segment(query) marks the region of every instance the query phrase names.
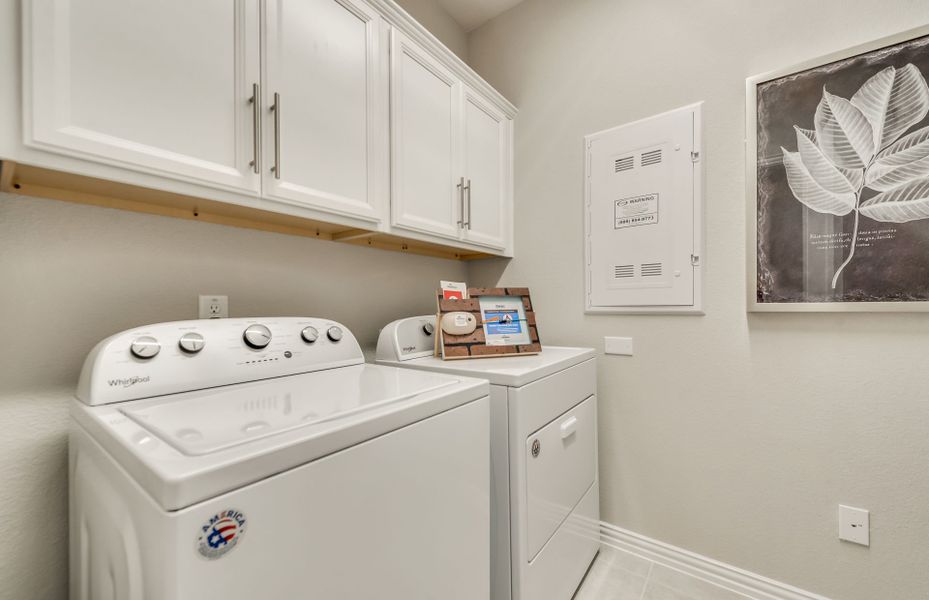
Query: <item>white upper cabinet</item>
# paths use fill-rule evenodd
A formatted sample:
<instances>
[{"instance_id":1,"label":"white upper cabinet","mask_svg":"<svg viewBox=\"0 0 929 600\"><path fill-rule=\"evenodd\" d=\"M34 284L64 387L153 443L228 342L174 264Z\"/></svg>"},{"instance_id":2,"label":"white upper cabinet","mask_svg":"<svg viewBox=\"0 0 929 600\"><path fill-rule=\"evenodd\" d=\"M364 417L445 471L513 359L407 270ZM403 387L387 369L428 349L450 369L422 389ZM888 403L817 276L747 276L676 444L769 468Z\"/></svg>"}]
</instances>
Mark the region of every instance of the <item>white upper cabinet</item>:
<instances>
[{"instance_id":1,"label":"white upper cabinet","mask_svg":"<svg viewBox=\"0 0 929 600\"><path fill-rule=\"evenodd\" d=\"M392 34L391 59L391 129L392 225L396 228L453 240L502 252L509 248L512 230L510 141L512 121L499 108L471 88L449 69L407 36L395 30Z\"/></svg>"},{"instance_id":2,"label":"white upper cabinet","mask_svg":"<svg viewBox=\"0 0 929 600\"><path fill-rule=\"evenodd\" d=\"M512 256L512 139L515 108L391 0L23 0L23 73L0 73L6 81L23 81L22 135L0 133L4 160L284 214L348 228L344 237L380 233L472 252ZM15 106L0 106L0 114L20 114Z\"/></svg>"},{"instance_id":3,"label":"white upper cabinet","mask_svg":"<svg viewBox=\"0 0 929 600\"><path fill-rule=\"evenodd\" d=\"M440 237L458 239L461 231L462 194L460 178L460 129L457 117L460 99L460 83L450 71L397 30L393 30L391 49L391 143L392 152L391 189L392 222L394 226Z\"/></svg>"},{"instance_id":4,"label":"white upper cabinet","mask_svg":"<svg viewBox=\"0 0 929 600\"><path fill-rule=\"evenodd\" d=\"M510 215L509 189L510 184L509 119L474 92L465 86L463 108L463 150L465 182L464 208L464 240L498 249L506 248Z\"/></svg>"},{"instance_id":5,"label":"white upper cabinet","mask_svg":"<svg viewBox=\"0 0 929 600\"><path fill-rule=\"evenodd\" d=\"M261 178L249 164L254 158L252 91L260 77L258 0L212 1L162 0L155 2L98 0L50 0L25 3L24 144L72 156L229 189L258 193Z\"/></svg>"},{"instance_id":6,"label":"white upper cabinet","mask_svg":"<svg viewBox=\"0 0 929 600\"><path fill-rule=\"evenodd\" d=\"M263 197L376 222L385 216L388 198L388 111L387 50L380 16L367 3L351 0L266 0L265 7L264 116Z\"/></svg>"}]
</instances>

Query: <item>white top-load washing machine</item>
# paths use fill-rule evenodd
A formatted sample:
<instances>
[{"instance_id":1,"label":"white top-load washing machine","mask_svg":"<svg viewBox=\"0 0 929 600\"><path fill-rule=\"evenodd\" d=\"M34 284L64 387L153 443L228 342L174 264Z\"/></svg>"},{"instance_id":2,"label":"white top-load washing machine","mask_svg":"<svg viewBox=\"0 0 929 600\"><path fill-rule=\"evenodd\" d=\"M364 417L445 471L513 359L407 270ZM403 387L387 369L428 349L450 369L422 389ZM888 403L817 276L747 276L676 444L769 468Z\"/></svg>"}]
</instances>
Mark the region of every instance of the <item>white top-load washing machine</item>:
<instances>
[{"instance_id":1,"label":"white top-load washing machine","mask_svg":"<svg viewBox=\"0 0 929 600\"><path fill-rule=\"evenodd\" d=\"M365 364L354 335L335 321L310 318L202 320L157 324L122 332L100 343L87 358L71 413L70 454L70 568L72 600L324 599L329 600L473 600L487 597L489 585L489 497L488 383L477 379Z\"/></svg>"},{"instance_id":2,"label":"white top-load washing machine","mask_svg":"<svg viewBox=\"0 0 929 600\"><path fill-rule=\"evenodd\" d=\"M491 514L491 599L496 600L570 600L600 547L596 382L595 358L593 349L545 346L540 354L534 355L444 361L433 356L435 315L401 319L386 326L379 335L376 358L378 364L487 379L491 384L490 404L491 422L492 501Z\"/></svg>"}]
</instances>

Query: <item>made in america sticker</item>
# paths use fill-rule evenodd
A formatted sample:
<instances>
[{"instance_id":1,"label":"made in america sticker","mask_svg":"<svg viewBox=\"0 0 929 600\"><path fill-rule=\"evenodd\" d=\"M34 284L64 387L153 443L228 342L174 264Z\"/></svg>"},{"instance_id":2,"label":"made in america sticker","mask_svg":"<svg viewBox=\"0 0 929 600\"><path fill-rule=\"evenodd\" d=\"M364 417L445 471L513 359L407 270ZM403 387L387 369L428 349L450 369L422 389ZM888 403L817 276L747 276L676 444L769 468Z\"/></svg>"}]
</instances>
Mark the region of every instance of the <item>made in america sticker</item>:
<instances>
[{"instance_id":1,"label":"made in america sticker","mask_svg":"<svg viewBox=\"0 0 929 600\"><path fill-rule=\"evenodd\" d=\"M232 509L227 509L212 516L200 528L196 546L200 555L210 560L218 559L236 547L246 532L247 520L242 512Z\"/></svg>"},{"instance_id":2,"label":"made in america sticker","mask_svg":"<svg viewBox=\"0 0 929 600\"><path fill-rule=\"evenodd\" d=\"M614 202L614 229L618 229L643 225L657 224L659 219L658 209L659 197L658 193L651 193L642 195L619 199Z\"/></svg>"}]
</instances>

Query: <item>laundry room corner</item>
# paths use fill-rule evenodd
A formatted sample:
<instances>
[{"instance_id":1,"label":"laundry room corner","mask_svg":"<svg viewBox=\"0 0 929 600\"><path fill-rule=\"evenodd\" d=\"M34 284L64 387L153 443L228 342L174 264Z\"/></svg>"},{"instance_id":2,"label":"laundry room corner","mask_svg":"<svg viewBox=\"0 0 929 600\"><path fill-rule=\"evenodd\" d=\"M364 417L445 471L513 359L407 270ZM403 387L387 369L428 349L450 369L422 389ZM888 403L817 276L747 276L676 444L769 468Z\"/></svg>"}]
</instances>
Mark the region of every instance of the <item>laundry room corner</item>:
<instances>
[{"instance_id":1,"label":"laundry room corner","mask_svg":"<svg viewBox=\"0 0 929 600\"><path fill-rule=\"evenodd\" d=\"M929 0L213 0L0 0L0 600L805 600L929 600L929 368Z\"/></svg>"}]
</instances>

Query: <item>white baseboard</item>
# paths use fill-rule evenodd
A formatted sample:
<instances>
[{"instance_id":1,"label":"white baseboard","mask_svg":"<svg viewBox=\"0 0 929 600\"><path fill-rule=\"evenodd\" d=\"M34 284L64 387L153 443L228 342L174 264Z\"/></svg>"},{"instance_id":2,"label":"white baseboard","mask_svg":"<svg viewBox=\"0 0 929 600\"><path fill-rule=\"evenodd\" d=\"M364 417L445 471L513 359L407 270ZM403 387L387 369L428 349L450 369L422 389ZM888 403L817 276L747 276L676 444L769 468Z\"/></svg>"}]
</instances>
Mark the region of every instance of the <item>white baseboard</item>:
<instances>
[{"instance_id":1,"label":"white baseboard","mask_svg":"<svg viewBox=\"0 0 929 600\"><path fill-rule=\"evenodd\" d=\"M713 559L679 548L615 526L601 521L601 538L604 545L634 554L701 579L718 586L761 600L830 600L829 598L791 586Z\"/></svg>"}]
</instances>

